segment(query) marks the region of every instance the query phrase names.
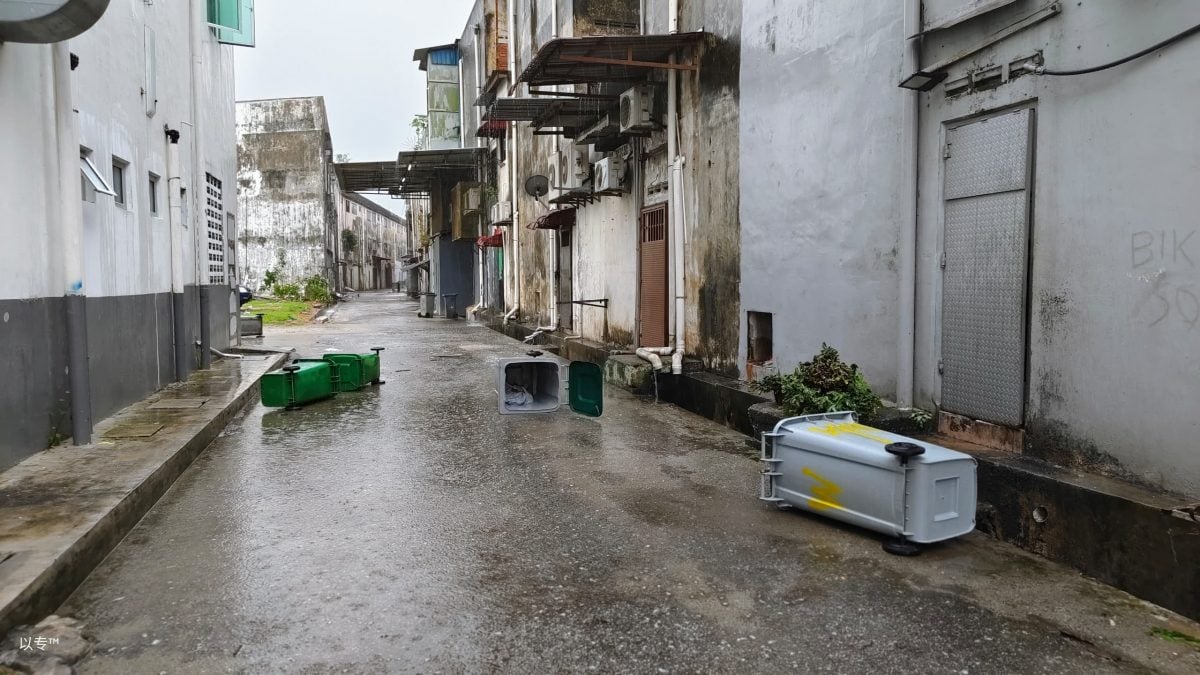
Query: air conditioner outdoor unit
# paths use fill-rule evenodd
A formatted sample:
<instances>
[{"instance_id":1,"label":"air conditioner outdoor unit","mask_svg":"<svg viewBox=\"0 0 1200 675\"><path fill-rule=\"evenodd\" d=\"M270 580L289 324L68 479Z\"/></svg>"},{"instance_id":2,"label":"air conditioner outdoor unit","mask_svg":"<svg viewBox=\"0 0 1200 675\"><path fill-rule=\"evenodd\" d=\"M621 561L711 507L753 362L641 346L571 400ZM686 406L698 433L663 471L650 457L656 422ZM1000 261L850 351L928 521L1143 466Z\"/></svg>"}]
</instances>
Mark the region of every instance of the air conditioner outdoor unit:
<instances>
[{"instance_id":1,"label":"air conditioner outdoor unit","mask_svg":"<svg viewBox=\"0 0 1200 675\"><path fill-rule=\"evenodd\" d=\"M563 192L582 190L584 181L590 173L591 165L587 160L586 154L582 155L574 148L567 151L567 156L559 168L559 173L556 177L559 186Z\"/></svg>"},{"instance_id":2,"label":"air conditioner outdoor unit","mask_svg":"<svg viewBox=\"0 0 1200 675\"><path fill-rule=\"evenodd\" d=\"M503 201L493 205L491 209L491 216L490 223L495 223L507 221L511 221L512 217L512 203L508 201Z\"/></svg>"},{"instance_id":3,"label":"air conditioner outdoor unit","mask_svg":"<svg viewBox=\"0 0 1200 675\"><path fill-rule=\"evenodd\" d=\"M480 211L481 207L482 190L479 186L468 188L464 193L463 202L464 211L468 213L472 213Z\"/></svg>"},{"instance_id":4,"label":"air conditioner outdoor unit","mask_svg":"<svg viewBox=\"0 0 1200 675\"><path fill-rule=\"evenodd\" d=\"M620 175L623 171L623 163L618 157L608 157L594 164L593 181L593 188L595 192L617 191L623 191L620 180Z\"/></svg>"},{"instance_id":5,"label":"air conditioner outdoor unit","mask_svg":"<svg viewBox=\"0 0 1200 675\"><path fill-rule=\"evenodd\" d=\"M642 84L625 91L620 98L620 129L622 133L634 131L647 131L655 128L654 119L655 89L653 85L647 84Z\"/></svg>"}]
</instances>

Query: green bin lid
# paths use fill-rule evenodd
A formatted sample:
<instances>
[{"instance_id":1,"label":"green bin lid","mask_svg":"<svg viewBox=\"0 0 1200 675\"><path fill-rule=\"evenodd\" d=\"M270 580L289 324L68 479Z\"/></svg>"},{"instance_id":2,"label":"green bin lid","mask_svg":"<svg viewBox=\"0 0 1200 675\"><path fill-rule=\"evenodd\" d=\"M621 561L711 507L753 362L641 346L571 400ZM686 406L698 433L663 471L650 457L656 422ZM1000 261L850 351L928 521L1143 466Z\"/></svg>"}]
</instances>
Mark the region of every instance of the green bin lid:
<instances>
[{"instance_id":1,"label":"green bin lid","mask_svg":"<svg viewBox=\"0 0 1200 675\"><path fill-rule=\"evenodd\" d=\"M569 396L571 409L580 414L592 417L601 417L603 410L603 385L604 377L602 368L598 365L590 362L577 362L570 363L569 370Z\"/></svg>"}]
</instances>

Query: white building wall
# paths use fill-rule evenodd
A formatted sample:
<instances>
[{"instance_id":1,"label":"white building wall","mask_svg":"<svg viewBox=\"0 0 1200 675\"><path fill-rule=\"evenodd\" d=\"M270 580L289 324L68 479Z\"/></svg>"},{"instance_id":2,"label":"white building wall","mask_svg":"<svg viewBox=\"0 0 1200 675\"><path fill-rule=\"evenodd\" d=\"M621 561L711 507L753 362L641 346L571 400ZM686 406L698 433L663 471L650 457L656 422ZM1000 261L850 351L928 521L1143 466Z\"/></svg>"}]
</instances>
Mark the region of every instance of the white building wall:
<instances>
[{"instance_id":1,"label":"white building wall","mask_svg":"<svg viewBox=\"0 0 1200 675\"><path fill-rule=\"evenodd\" d=\"M902 1L777 3L770 0L743 0L741 111L741 239L742 309L773 313L774 355L780 369L788 371L817 352L823 341L841 350L845 358L860 365L877 391L889 397L895 392L899 226L904 217L902 196L910 173L904 165L901 135L908 92L897 87L903 53ZM744 370L747 346L743 336L738 359ZM744 311L741 332L746 335Z\"/></svg>"},{"instance_id":2,"label":"white building wall","mask_svg":"<svg viewBox=\"0 0 1200 675\"><path fill-rule=\"evenodd\" d=\"M62 295L65 290L58 282L57 243L51 239L50 215L53 202L58 200L56 173L57 167L54 128L53 82L51 78L51 47L46 45L0 44L0 120L4 121L0 134L4 147L0 155L0 227L5 237L5 245L0 246L0 299L27 299Z\"/></svg>"},{"instance_id":3,"label":"white building wall","mask_svg":"<svg viewBox=\"0 0 1200 675\"><path fill-rule=\"evenodd\" d=\"M937 264L942 232L941 146L945 123L1015 105L1032 105L1036 110L1026 428L1028 449L1057 462L1112 470L1191 495L1200 495L1200 459L1194 440L1200 428L1200 345L1197 341L1200 304L1200 230L1197 226L1200 132L1194 111L1195 92L1200 90L1200 39L1192 38L1121 67L1094 74L1069 77L1026 76L992 90L948 100L940 88L923 97L922 122L917 375L918 401L928 406L940 400L940 275ZM1162 0L1150 11L1136 3L1061 3L1062 14L949 68L950 81L982 66L1012 62L1042 50L1048 68L1061 70L1100 65L1141 50L1200 22L1200 5L1188 0ZM939 33L924 56L925 64L936 61L1042 5L1022 0L995 15Z\"/></svg>"},{"instance_id":4,"label":"white building wall","mask_svg":"<svg viewBox=\"0 0 1200 675\"><path fill-rule=\"evenodd\" d=\"M102 196L84 206L86 262L85 286L92 297L166 292L170 290L170 231L168 226L166 148L164 125L180 131L183 183L188 191L188 228L183 238L188 284L207 284L207 249L205 211L205 172L211 173L224 183L224 211L236 214L236 139L234 135L233 48L219 44L207 27L195 26L202 34L194 108L189 36L195 23L185 4L114 2L95 27L70 43L81 61L74 75L74 101L79 113L80 144L92 151L93 159L102 173L111 178L113 157L126 161L127 205L118 206L112 198ZM146 82L146 29L155 33L158 98L155 115L149 116L142 92ZM150 213L149 175L160 175L158 215ZM197 235L200 239L201 262L195 255Z\"/></svg>"}]
</instances>

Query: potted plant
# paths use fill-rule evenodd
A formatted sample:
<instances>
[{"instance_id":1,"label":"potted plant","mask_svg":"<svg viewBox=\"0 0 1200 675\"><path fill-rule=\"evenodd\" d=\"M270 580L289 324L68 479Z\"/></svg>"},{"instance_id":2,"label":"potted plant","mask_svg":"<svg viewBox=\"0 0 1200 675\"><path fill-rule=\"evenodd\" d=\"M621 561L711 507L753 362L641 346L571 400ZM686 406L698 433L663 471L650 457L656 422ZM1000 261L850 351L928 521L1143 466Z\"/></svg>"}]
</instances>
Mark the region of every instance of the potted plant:
<instances>
[{"instance_id":1,"label":"potted plant","mask_svg":"<svg viewBox=\"0 0 1200 675\"><path fill-rule=\"evenodd\" d=\"M782 405L784 402L784 376L778 373L773 373L757 380L751 383L751 388L759 392L772 394L776 405Z\"/></svg>"}]
</instances>

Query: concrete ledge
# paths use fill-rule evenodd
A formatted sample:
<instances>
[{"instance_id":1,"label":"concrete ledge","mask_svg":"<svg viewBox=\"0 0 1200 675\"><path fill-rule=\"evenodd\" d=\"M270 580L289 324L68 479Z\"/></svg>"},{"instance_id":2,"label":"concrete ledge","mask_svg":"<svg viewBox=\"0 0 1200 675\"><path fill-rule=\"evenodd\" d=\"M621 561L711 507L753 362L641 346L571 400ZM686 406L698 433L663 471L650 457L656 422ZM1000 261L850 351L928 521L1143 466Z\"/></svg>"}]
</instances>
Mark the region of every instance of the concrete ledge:
<instances>
[{"instance_id":1,"label":"concrete ledge","mask_svg":"<svg viewBox=\"0 0 1200 675\"><path fill-rule=\"evenodd\" d=\"M978 528L996 538L1073 567L1094 578L1193 619L1200 619L1200 523L1181 509L1188 504L1184 498L1156 492L1105 477L1070 472L1034 459L985 449L962 447L979 459L979 501Z\"/></svg>"},{"instance_id":2,"label":"concrete ledge","mask_svg":"<svg viewBox=\"0 0 1200 675\"><path fill-rule=\"evenodd\" d=\"M1101 476L1071 472L1029 457L994 450L948 436L931 434L899 410L885 409L870 424L895 433L922 438L972 454L978 460L979 498L978 529L993 537L1070 566L1105 583L1193 619L1200 619L1200 523L1185 509L1189 500ZM754 394L737 383L715 375L686 374L681 376L660 375L660 383L672 381L663 398L752 436L747 443L757 451L759 434L772 429L786 414L772 402L763 400L747 407L745 417L733 408Z\"/></svg>"},{"instance_id":3,"label":"concrete ledge","mask_svg":"<svg viewBox=\"0 0 1200 675\"><path fill-rule=\"evenodd\" d=\"M33 622L54 611L154 505L181 474L247 404L256 400L261 375L282 365L287 356L278 354L221 360L209 370L195 373L187 382L170 386L97 425L94 444L80 447L59 446L37 454L0 475L0 560L0 595L0 636L21 624ZM206 400L198 408L164 409L153 405L175 399ZM161 425L150 437L118 437L147 432Z\"/></svg>"}]
</instances>

